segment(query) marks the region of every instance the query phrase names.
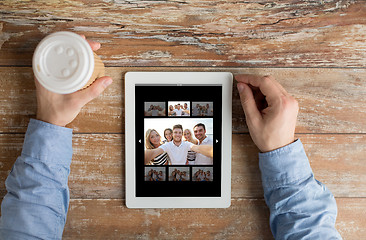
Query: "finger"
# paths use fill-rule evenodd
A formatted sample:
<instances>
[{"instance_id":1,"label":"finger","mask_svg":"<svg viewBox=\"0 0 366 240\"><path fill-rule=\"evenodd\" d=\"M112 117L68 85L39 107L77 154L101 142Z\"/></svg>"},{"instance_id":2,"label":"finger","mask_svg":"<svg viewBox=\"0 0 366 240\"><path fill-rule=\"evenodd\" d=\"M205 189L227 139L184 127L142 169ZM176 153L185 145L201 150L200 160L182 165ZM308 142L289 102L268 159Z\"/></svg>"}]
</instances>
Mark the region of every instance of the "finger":
<instances>
[{"instance_id":1,"label":"finger","mask_svg":"<svg viewBox=\"0 0 366 240\"><path fill-rule=\"evenodd\" d=\"M251 89L247 84L243 83L238 83L237 86L239 93L242 106L246 116L247 121L248 125L249 123L253 123L260 121L262 117L258 109Z\"/></svg>"},{"instance_id":2,"label":"finger","mask_svg":"<svg viewBox=\"0 0 366 240\"><path fill-rule=\"evenodd\" d=\"M82 90L77 92L73 93L73 97L75 97L75 99L79 99L81 105L83 106L100 95L113 81L111 77L110 77L105 76L98 79L91 85L85 89Z\"/></svg>"},{"instance_id":3,"label":"finger","mask_svg":"<svg viewBox=\"0 0 366 240\"><path fill-rule=\"evenodd\" d=\"M239 82L249 84L255 87L258 87L268 101L270 101L277 98L282 95L283 95L282 92L270 77L264 77L255 75L244 74L235 76L235 79Z\"/></svg>"},{"instance_id":4,"label":"finger","mask_svg":"<svg viewBox=\"0 0 366 240\"><path fill-rule=\"evenodd\" d=\"M270 76L263 76L266 77L270 78L285 96L286 96L290 95L288 93L283 87L274 77L269 75Z\"/></svg>"},{"instance_id":5,"label":"finger","mask_svg":"<svg viewBox=\"0 0 366 240\"><path fill-rule=\"evenodd\" d=\"M94 52L95 51L97 50L100 49L101 45L99 42L91 41L92 40L87 40L87 41Z\"/></svg>"},{"instance_id":6,"label":"finger","mask_svg":"<svg viewBox=\"0 0 366 240\"><path fill-rule=\"evenodd\" d=\"M36 88L37 89L38 89L42 86L41 85L36 77L34 75L34 80Z\"/></svg>"},{"instance_id":7,"label":"finger","mask_svg":"<svg viewBox=\"0 0 366 240\"><path fill-rule=\"evenodd\" d=\"M35 86L36 86L36 90L37 94L43 93L42 94L46 93L50 93L50 91L45 88L38 80L35 76L34 78ZM57 94L55 93L51 92L53 93L51 94Z\"/></svg>"},{"instance_id":8,"label":"finger","mask_svg":"<svg viewBox=\"0 0 366 240\"><path fill-rule=\"evenodd\" d=\"M86 39L85 35L80 34L80 36L88 42L93 51L95 51L99 49L100 49L101 45L99 42L97 42L89 40Z\"/></svg>"}]
</instances>

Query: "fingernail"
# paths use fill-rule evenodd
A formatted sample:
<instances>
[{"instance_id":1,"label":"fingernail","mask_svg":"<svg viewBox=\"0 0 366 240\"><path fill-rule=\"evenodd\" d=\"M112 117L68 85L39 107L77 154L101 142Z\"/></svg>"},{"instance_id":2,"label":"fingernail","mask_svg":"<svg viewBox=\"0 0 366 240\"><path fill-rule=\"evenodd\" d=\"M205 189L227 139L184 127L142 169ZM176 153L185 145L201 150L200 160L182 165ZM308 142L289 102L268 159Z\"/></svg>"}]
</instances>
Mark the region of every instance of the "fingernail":
<instances>
[{"instance_id":1,"label":"fingernail","mask_svg":"<svg viewBox=\"0 0 366 240\"><path fill-rule=\"evenodd\" d=\"M110 78L108 79L107 79L103 81L103 85L106 87L107 87L114 81Z\"/></svg>"},{"instance_id":2,"label":"fingernail","mask_svg":"<svg viewBox=\"0 0 366 240\"><path fill-rule=\"evenodd\" d=\"M239 93L242 93L244 89L244 88L243 84L237 84L237 86Z\"/></svg>"}]
</instances>

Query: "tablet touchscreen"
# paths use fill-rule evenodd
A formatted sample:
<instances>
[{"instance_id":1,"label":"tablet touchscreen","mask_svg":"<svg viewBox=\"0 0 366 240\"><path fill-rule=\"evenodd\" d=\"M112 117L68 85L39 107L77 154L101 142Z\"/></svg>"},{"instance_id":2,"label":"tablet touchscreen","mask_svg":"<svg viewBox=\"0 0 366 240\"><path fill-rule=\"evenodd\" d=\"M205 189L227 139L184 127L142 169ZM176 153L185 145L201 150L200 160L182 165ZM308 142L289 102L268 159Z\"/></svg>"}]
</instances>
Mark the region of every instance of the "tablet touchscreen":
<instances>
[{"instance_id":1,"label":"tablet touchscreen","mask_svg":"<svg viewBox=\"0 0 366 240\"><path fill-rule=\"evenodd\" d=\"M204 85L166 84L135 84L135 126L136 152L135 167L136 197L221 197L221 163L225 159L221 159L222 129L222 85Z\"/></svg>"}]
</instances>

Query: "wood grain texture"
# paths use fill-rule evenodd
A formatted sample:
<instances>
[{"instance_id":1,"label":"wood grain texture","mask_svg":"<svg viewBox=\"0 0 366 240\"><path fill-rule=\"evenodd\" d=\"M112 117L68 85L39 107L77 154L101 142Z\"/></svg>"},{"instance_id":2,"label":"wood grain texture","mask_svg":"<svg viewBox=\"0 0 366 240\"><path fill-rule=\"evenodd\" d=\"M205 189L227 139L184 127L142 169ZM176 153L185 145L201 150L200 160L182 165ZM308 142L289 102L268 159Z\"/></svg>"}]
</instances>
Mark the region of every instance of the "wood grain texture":
<instances>
[{"instance_id":1,"label":"wood grain texture","mask_svg":"<svg viewBox=\"0 0 366 240\"><path fill-rule=\"evenodd\" d=\"M35 118L37 109L35 87L31 68L0 68L0 75L1 73L0 84L2 87L0 90L0 117L1 121L0 128L0 132L25 132L30 118ZM107 132L111 133L116 132L121 133L124 120L121 119L124 117L124 104L122 100L124 97L124 86L122 83L122 73L116 69L108 69L107 73L114 79L114 83L105 93L89 103L82 109L80 114L70 126L76 132ZM85 118L89 119L87 122Z\"/></svg>"},{"instance_id":2,"label":"wood grain texture","mask_svg":"<svg viewBox=\"0 0 366 240\"><path fill-rule=\"evenodd\" d=\"M295 1L290 0L276 1L253 0L249 1L209 1L205 0L187 1L152 1L102 0L86 1L82 0L60 1L16 1L6 0L0 2L0 65L30 66L33 52L39 41L49 33L65 30L77 32L102 43L103 47L99 52L108 66L252 66L301 67L366 67L366 61L366 18L366 2L361 0Z\"/></svg>"},{"instance_id":3,"label":"wood grain texture","mask_svg":"<svg viewBox=\"0 0 366 240\"><path fill-rule=\"evenodd\" d=\"M119 199L109 200L110 199L88 200L75 199L70 202L70 209L68 214L68 218L63 236L63 239L173 239L273 239L269 226L269 211L263 199L237 199L233 200L230 208L222 209L127 209L123 200ZM366 203L366 199L359 199L337 198L338 214L336 226L344 240L363 239L366 233L365 225Z\"/></svg>"},{"instance_id":4,"label":"wood grain texture","mask_svg":"<svg viewBox=\"0 0 366 240\"><path fill-rule=\"evenodd\" d=\"M273 239L270 231L268 222L269 216L269 211L263 200L248 200L246 199L233 201L231 207L226 209L127 209L123 200L119 199L107 200L82 200L76 199L71 201L66 225L62 239L157 239L256 239Z\"/></svg>"},{"instance_id":5,"label":"wood grain texture","mask_svg":"<svg viewBox=\"0 0 366 240\"><path fill-rule=\"evenodd\" d=\"M228 71L234 74L247 73L262 75L272 74L299 102L300 108L296 133L303 143L316 178L326 184L336 198L338 206L338 216L336 226L344 239L364 239L366 234L366 190L364 186L366 179L366 80L366 2L362 0L295 1L291 0L275 1L257 0L241 1L181 0L147 1L129 0L80 0L54 1L2 0L0 6L0 199L6 194L4 182L21 150L25 132L30 118L36 115L36 96L31 67L31 59L36 46L46 35L58 31L71 31L85 35L89 39L101 42L103 47L97 52L107 66L107 73L115 81L102 95L85 106L79 115L69 127L74 128L73 146L74 152L69 181L71 201L63 239L273 239L269 227L269 211L264 202L257 154L258 150L250 139L238 93L235 87L233 91L232 204L229 209L157 209L133 210L125 208L124 115L124 74L129 71Z\"/></svg>"},{"instance_id":6,"label":"wood grain texture","mask_svg":"<svg viewBox=\"0 0 366 240\"><path fill-rule=\"evenodd\" d=\"M71 198L94 199L108 199L125 198L125 163L124 134L76 134L73 139L73 148L74 152L69 179L69 183ZM366 179L366 164L364 154L366 150L366 135L346 134L342 135L334 134L309 134L302 135L298 136L303 143L316 179L326 184L336 197L366 197L366 190L364 186ZM263 198L263 192L258 164L258 151L248 134L234 134L232 144L232 198ZM13 164L21 151L23 139L23 134L0 134L0 141L0 178L0 198L6 193L4 182Z\"/></svg>"},{"instance_id":7,"label":"wood grain texture","mask_svg":"<svg viewBox=\"0 0 366 240\"><path fill-rule=\"evenodd\" d=\"M79 115L70 126L76 133L124 133L124 74L128 71L227 71L235 74L248 73L262 75L274 75L290 94L291 94L299 101L300 109L296 131L298 133L366 133L366 80L366 69L358 69L284 68L166 68L162 67L156 68L135 68L107 67L106 74L112 76L114 82L102 95L85 106ZM34 117L36 113L36 105L35 90L31 68L8 67L1 67L0 72L1 76L0 81L1 86L0 93L0 118L2 122L0 126L0 132L10 132L25 133L29 118ZM233 89L233 133L248 133L245 118L236 87Z\"/></svg>"}]
</instances>

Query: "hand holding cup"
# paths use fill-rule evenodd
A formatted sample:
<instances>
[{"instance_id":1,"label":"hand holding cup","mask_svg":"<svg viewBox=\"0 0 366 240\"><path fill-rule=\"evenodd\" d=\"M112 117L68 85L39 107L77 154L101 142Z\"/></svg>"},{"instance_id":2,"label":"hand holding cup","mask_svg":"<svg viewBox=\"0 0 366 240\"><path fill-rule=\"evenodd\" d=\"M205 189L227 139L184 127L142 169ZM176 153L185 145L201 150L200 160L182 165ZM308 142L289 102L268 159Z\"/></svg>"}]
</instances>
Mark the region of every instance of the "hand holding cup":
<instances>
[{"instance_id":1,"label":"hand holding cup","mask_svg":"<svg viewBox=\"0 0 366 240\"><path fill-rule=\"evenodd\" d=\"M87 87L72 93L64 94L58 93L51 91L46 88L35 78L36 89L37 95L37 114L36 118L43 121L53 124L61 126L65 126L74 120L79 113L82 107L89 102L98 96L113 82L111 77L104 76L95 80L95 82L93 78L93 83ZM101 47L100 43L91 41L87 41L87 42L93 51L97 50ZM84 41L86 41L83 35Z\"/></svg>"}]
</instances>

